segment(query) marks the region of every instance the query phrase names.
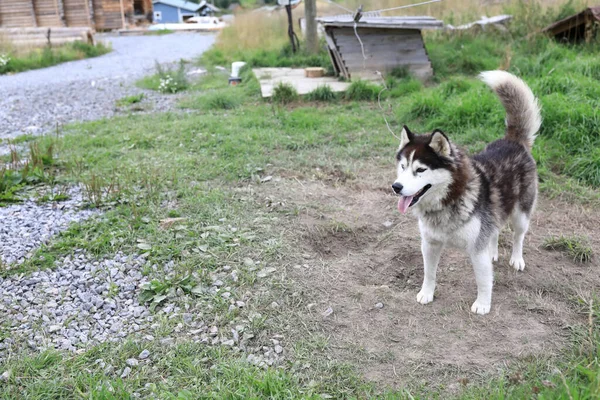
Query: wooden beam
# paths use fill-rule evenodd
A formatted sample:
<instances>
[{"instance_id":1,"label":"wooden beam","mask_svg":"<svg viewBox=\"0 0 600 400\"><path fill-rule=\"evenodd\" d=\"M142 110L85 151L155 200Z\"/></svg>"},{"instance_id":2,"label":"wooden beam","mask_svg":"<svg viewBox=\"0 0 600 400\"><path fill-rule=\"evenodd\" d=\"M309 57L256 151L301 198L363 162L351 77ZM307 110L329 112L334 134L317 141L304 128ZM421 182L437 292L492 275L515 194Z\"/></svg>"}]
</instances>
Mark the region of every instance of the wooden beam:
<instances>
[{"instance_id":1,"label":"wooden beam","mask_svg":"<svg viewBox=\"0 0 600 400\"><path fill-rule=\"evenodd\" d=\"M66 23L64 13L64 5L63 0L55 0L55 7L57 16L59 20L64 27L66 27Z\"/></svg>"},{"instance_id":2,"label":"wooden beam","mask_svg":"<svg viewBox=\"0 0 600 400\"><path fill-rule=\"evenodd\" d=\"M120 8L122 23L122 28L125 29L126 29L126 25L124 11L123 0L120 0Z\"/></svg>"},{"instance_id":3,"label":"wooden beam","mask_svg":"<svg viewBox=\"0 0 600 400\"><path fill-rule=\"evenodd\" d=\"M33 25L35 27L39 26L38 25L36 16L34 0L30 0L30 5L32 17Z\"/></svg>"},{"instance_id":4,"label":"wooden beam","mask_svg":"<svg viewBox=\"0 0 600 400\"><path fill-rule=\"evenodd\" d=\"M88 18L88 24L90 28L93 28L93 26L90 12L88 0L82 0L84 4L85 11Z\"/></svg>"},{"instance_id":5,"label":"wooden beam","mask_svg":"<svg viewBox=\"0 0 600 400\"><path fill-rule=\"evenodd\" d=\"M96 24L95 15L94 4L93 0L89 0L89 9L90 19L92 24L92 28L95 29L96 29Z\"/></svg>"}]
</instances>

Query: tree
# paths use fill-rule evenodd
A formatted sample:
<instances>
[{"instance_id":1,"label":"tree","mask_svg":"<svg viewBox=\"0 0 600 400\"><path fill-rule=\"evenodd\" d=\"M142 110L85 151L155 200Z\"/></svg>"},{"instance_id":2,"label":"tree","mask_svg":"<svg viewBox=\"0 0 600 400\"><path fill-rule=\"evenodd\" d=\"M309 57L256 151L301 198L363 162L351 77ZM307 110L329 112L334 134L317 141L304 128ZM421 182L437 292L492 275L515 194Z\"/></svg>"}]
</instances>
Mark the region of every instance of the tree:
<instances>
[{"instance_id":1,"label":"tree","mask_svg":"<svg viewBox=\"0 0 600 400\"><path fill-rule=\"evenodd\" d=\"M306 33L306 46L309 53L316 54L319 50L318 45L317 26L316 17L317 13L316 0L305 0L305 11Z\"/></svg>"}]
</instances>

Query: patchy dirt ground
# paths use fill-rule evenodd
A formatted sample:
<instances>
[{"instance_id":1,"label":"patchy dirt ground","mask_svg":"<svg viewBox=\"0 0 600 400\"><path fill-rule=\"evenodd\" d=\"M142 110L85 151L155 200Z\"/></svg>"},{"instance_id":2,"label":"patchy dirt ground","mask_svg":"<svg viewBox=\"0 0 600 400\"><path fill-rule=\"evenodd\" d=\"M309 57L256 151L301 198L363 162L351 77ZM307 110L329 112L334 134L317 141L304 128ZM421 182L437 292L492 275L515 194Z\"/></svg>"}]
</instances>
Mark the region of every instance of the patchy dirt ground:
<instances>
[{"instance_id":1,"label":"patchy dirt ground","mask_svg":"<svg viewBox=\"0 0 600 400\"><path fill-rule=\"evenodd\" d=\"M600 213L579 206L541 198L526 239L525 255L526 271L517 273L509 265L511 233L506 227L500 238L500 260L495 266L495 282L492 309L488 316L480 316L470 313L470 307L476 296L476 286L471 266L466 256L454 250L445 249L438 272L438 285L434 302L424 307L416 302L423 275L419 236L416 218L396 212L396 200L388 188L393 179L389 171L375 170L366 175L361 171L361 180L342 178L334 172L316 180L284 179L264 185L260 195L272 206L296 211L285 234L294 243L296 260L304 260L290 268L289 275L312 297L302 313L329 337L335 358L355 363L368 379L394 387L410 384L456 386L458 378L482 379L521 359L556 355L569 341L570 327L586 321L585 311L577 306L576 298L588 299L600 285L597 257L587 264L574 263L563 254L542 249L543 240L552 235L581 235L589 237L597 255L599 246ZM328 317L322 315L330 306L333 311Z\"/></svg>"}]
</instances>

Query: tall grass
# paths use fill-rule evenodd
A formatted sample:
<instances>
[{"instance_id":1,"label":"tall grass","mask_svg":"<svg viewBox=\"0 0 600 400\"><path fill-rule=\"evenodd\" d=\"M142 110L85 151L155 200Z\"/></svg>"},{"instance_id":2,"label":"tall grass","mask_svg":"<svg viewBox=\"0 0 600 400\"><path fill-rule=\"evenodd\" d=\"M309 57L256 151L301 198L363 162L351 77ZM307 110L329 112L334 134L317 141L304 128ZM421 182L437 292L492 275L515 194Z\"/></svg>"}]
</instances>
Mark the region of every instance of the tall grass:
<instances>
[{"instance_id":1,"label":"tall grass","mask_svg":"<svg viewBox=\"0 0 600 400\"><path fill-rule=\"evenodd\" d=\"M95 57L108 53L111 48L101 43L94 45L79 41L54 47L34 48L16 48L6 41L0 40L0 55L8 56L8 63L0 63L0 74L13 73L52 66L60 63L88 58Z\"/></svg>"}]
</instances>

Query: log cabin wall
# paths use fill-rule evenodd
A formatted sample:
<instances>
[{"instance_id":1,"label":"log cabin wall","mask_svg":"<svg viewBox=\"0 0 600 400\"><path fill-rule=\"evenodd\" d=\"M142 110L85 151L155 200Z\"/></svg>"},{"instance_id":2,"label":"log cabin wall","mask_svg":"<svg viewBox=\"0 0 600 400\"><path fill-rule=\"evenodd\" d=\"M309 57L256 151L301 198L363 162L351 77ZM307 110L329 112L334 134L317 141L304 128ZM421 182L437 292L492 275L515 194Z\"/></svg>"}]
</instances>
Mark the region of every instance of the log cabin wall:
<instances>
[{"instance_id":1,"label":"log cabin wall","mask_svg":"<svg viewBox=\"0 0 600 400\"><path fill-rule=\"evenodd\" d=\"M0 28L51 27L91 27L97 30L123 29L123 19L128 27L134 22L134 0L0 0ZM144 15L152 15L152 0L141 0L139 7Z\"/></svg>"}]
</instances>

